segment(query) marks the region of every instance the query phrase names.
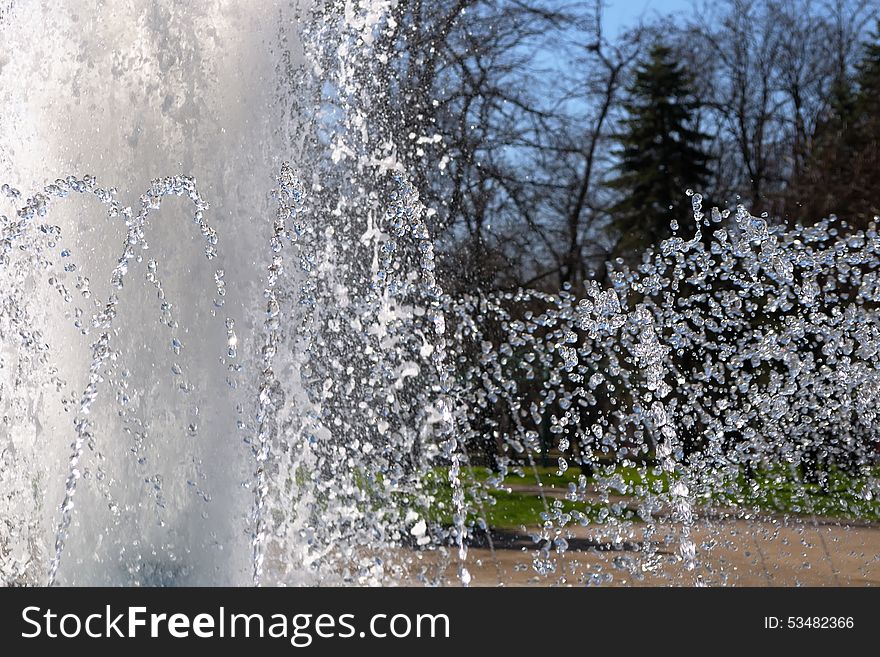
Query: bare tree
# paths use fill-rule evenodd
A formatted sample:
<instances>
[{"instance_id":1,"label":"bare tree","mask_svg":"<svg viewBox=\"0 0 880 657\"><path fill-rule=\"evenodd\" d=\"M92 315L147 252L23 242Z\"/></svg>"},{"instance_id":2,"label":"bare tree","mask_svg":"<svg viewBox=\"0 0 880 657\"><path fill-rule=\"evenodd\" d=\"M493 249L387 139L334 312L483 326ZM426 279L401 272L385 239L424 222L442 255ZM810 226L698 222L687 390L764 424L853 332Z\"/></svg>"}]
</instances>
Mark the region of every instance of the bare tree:
<instances>
[{"instance_id":1,"label":"bare tree","mask_svg":"<svg viewBox=\"0 0 880 657\"><path fill-rule=\"evenodd\" d=\"M639 54L644 31L640 28L632 30L617 42L610 42L604 34L602 16L604 3L597 1L594 5L592 15L585 16L576 36L579 51L566 99L580 110L562 119L568 124L559 132L564 141L556 140L555 146L564 156L556 160L562 165L556 168L548 160L547 167L556 181L562 183L561 189L547 195L550 214L556 214L560 234L558 283L579 288L591 276L590 265L596 266L601 277L605 270L601 265L610 251L611 242L601 233L607 218L609 191L602 183L611 163L609 140L621 112L620 98L630 67Z\"/></svg>"},{"instance_id":2,"label":"bare tree","mask_svg":"<svg viewBox=\"0 0 880 657\"><path fill-rule=\"evenodd\" d=\"M683 34L682 53L703 71L704 101L711 111L706 125L715 130L719 172L717 195L741 194L754 208L782 213L786 187L800 176L822 114L826 111L835 81L852 69L857 43L876 7L870 0L781 0L775 3L758 0L719 0L705 4Z\"/></svg>"},{"instance_id":3,"label":"bare tree","mask_svg":"<svg viewBox=\"0 0 880 657\"><path fill-rule=\"evenodd\" d=\"M535 153L544 147L550 117L536 100L533 62L549 31L564 23L567 15L550 7L553 3L484 0L402 0L394 5L375 46L376 59L364 72L361 84L370 86L369 98L377 139L389 139L395 148L392 154L420 190L432 213L432 227L442 249L452 255L446 278L448 287L490 286L517 268L522 249L514 246L529 220L529 203L524 188L523 163L536 160Z\"/></svg>"}]
</instances>

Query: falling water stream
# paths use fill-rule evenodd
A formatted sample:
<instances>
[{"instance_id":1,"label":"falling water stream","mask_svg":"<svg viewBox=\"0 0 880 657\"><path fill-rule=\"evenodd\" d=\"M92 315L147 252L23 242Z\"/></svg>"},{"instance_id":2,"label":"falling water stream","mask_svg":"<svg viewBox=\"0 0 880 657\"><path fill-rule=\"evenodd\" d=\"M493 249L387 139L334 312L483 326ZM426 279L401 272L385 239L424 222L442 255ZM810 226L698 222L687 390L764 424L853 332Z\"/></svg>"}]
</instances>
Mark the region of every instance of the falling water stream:
<instances>
[{"instance_id":1,"label":"falling water stream","mask_svg":"<svg viewBox=\"0 0 880 657\"><path fill-rule=\"evenodd\" d=\"M370 150L370 107L357 80L387 2L121 2L109 8L99 2L7 3L0 19L0 261L0 583L78 585L471 583L475 572L502 573L504 549L519 556L513 571L547 583L681 582L728 583L738 570L715 558L732 526L762 535L754 568L782 546L809 571L807 527L829 526L865 578L877 560L872 523L877 517L880 365L880 234L832 218L807 226L779 226L742 208L704 212L701 195L689 192L694 213L673 223L674 235L646 252L637 267L615 262L608 284L550 294L534 290L451 296L441 287L423 205L399 162ZM495 530L493 513L525 485L541 504L517 529Z\"/></svg>"}]
</instances>

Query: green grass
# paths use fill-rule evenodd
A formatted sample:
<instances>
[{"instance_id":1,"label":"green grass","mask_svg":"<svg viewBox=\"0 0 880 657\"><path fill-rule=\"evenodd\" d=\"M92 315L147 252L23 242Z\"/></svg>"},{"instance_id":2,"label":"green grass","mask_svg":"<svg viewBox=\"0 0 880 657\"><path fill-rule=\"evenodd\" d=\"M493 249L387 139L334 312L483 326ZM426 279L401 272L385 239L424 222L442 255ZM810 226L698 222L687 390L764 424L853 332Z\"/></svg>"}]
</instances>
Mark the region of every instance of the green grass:
<instances>
[{"instance_id":1,"label":"green grass","mask_svg":"<svg viewBox=\"0 0 880 657\"><path fill-rule=\"evenodd\" d=\"M605 481L611 489L622 484L626 493L638 495L644 494L643 487L655 493L668 491L668 473L662 472L657 467L648 465L643 466L606 464L597 467L593 477L587 481L592 483L598 480ZM521 467L521 473L511 472L504 481L503 486L515 486L519 485L534 486L540 483L545 489L568 491L570 483L578 486L581 474L580 468L572 467L560 475L556 467L535 466L534 471L531 466ZM488 468L473 468L475 480L486 483L493 474Z\"/></svg>"},{"instance_id":2,"label":"green grass","mask_svg":"<svg viewBox=\"0 0 880 657\"><path fill-rule=\"evenodd\" d=\"M547 518L562 514L572 515L572 522L578 522L583 518L593 522L604 520L609 514L608 505L581 501L574 502L548 493L543 501L539 493L516 490L517 485L536 486L539 480L546 491L560 490L567 493L570 483L578 486L580 471L571 469L560 475L556 468L537 467L538 480L531 468L523 469L523 477L511 472L498 489L486 485L493 473L487 468L476 467L472 469L474 479L480 485L482 498L478 504L473 496L469 496L469 504L476 515L482 517L491 528L502 529L536 528ZM452 513L451 493L446 477L446 470L441 468L434 471L429 477L432 482L436 499L434 522L451 523ZM613 469L602 469L602 474L619 472L626 482L633 483L660 481L660 477L650 473L640 474L637 468L619 466ZM635 511L625 504L614 511L617 516L627 518L635 517Z\"/></svg>"},{"instance_id":3,"label":"green grass","mask_svg":"<svg viewBox=\"0 0 880 657\"><path fill-rule=\"evenodd\" d=\"M492 493L493 504L482 504L488 526L498 529L517 529L521 527L534 527L544 520L562 514L567 514L571 516L570 522L578 523L582 517L592 523L604 520L609 511L606 505L598 503L577 502L556 498L546 498L546 507L539 496L513 492L496 492ZM636 514L632 508L628 506L620 509L616 516L624 518L634 518Z\"/></svg>"},{"instance_id":4,"label":"green grass","mask_svg":"<svg viewBox=\"0 0 880 657\"><path fill-rule=\"evenodd\" d=\"M740 473L728 486L726 490L713 496L718 503L792 515L814 515L851 520L880 521L880 501L866 495L867 477L854 477L836 469L829 471L826 490L817 484L805 483L792 472L781 467L772 470L757 473L750 481ZM873 476L880 474L875 467Z\"/></svg>"},{"instance_id":5,"label":"green grass","mask_svg":"<svg viewBox=\"0 0 880 657\"><path fill-rule=\"evenodd\" d=\"M473 477L483 499L479 505L469 495L469 501L475 516L482 516L490 527L500 529L535 528L547 519L548 507L550 515L571 514L575 523L583 517L592 522L603 522L610 514L620 518L633 518L640 499L651 493L666 493L669 486L669 475L653 465L608 465L598 466L594 480L605 480L609 493L623 496L625 503L607 505L600 502L573 502L552 494L545 495L547 508L537 492L516 489L520 486L534 486L538 484L531 466L522 466L521 473L511 472L496 490L488 484L493 474L488 468L473 468ZM845 520L880 521L880 501L865 495L867 477L853 477L837 470L830 472L827 492L815 484L804 484L795 470L780 468L759 472L748 480L741 472L725 482L691 482L698 504L802 516L817 515ZM560 474L556 468L537 467L537 475L545 491L569 491L569 484L579 485L580 469L572 468ZM431 475L439 504L434 520L443 523L451 522L451 496L444 469L438 469ZM880 476L880 468L875 468L871 475Z\"/></svg>"},{"instance_id":6,"label":"green grass","mask_svg":"<svg viewBox=\"0 0 880 657\"><path fill-rule=\"evenodd\" d=\"M493 529L506 530L526 528L533 529L537 527L545 520L563 514L571 516L569 523L579 523L583 517L590 522L597 522L605 519L609 513L607 506L599 503L577 502L547 496L544 501L537 495L513 491L494 490L477 504L470 499L473 516L481 518ZM452 512L451 495L438 496L438 504L432 508L434 513L429 519L442 524L452 524ZM618 510L617 516L625 518L635 518L635 511L627 506Z\"/></svg>"}]
</instances>

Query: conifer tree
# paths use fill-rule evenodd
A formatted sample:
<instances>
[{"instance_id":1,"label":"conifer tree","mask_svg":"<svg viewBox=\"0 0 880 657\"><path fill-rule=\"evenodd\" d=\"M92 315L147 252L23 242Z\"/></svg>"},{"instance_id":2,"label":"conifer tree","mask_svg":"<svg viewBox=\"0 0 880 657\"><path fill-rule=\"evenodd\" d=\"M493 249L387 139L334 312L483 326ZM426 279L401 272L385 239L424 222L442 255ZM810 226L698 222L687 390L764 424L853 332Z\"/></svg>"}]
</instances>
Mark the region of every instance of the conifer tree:
<instances>
[{"instance_id":1,"label":"conifer tree","mask_svg":"<svg viewBox=\"0 0 880 657\"><path fill-rule=\"evenodd\" d=\"M659 44L651 50L648 60L640 66L629 89L629 99L625 106L628 117L624 122L624 130L618 137L620 144L619 175L611 184L623 193L621 200L612 208L613 226L619 237L614 255L637 259L643 250L668 235L670 222L688 218L691 203L685 194L686 188L700 188L708 182L710 172L707 166L708 156L701 148L706 136L695 127L695 115L699 105L693 92L691 78L675 59L670 48Z\"/></svg>"}]
</instances>

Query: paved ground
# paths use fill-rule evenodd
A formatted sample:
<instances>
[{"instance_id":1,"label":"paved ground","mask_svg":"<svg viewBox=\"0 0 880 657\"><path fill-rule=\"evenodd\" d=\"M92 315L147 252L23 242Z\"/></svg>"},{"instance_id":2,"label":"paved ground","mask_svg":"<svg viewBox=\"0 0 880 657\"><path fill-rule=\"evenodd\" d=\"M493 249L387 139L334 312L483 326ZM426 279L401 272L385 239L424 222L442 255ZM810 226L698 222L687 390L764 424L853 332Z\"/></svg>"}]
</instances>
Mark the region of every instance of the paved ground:
<instances>
[{"instance_id":1,"label":"paved ground","mask_svg":"<svg viewBox=\"0 0 880 657\"><path fill-rule=\"evenodd\" d=\"M496 542L504 546L495 549L473 548L469 550L467 567L472 577L472 585L491 586L626 585L647 586L691 586L698 583L714 586L855 586L880 585L880 526L840 526L819 519L801 522L785 521L781 519L747 520L714 519L698 521L691 534L696 548L696 568L686 571L678 551L680 543L675 526L662 527L646 552L644 543L611 544L608 538L582 528L575 529L568 539L569 549L560 555L552 551L536 564L534 544L527 536L498 536ZM455 562L436 553L413 552L410 571L436 583L458 583Z\"/></svg>"}]
</instances>

